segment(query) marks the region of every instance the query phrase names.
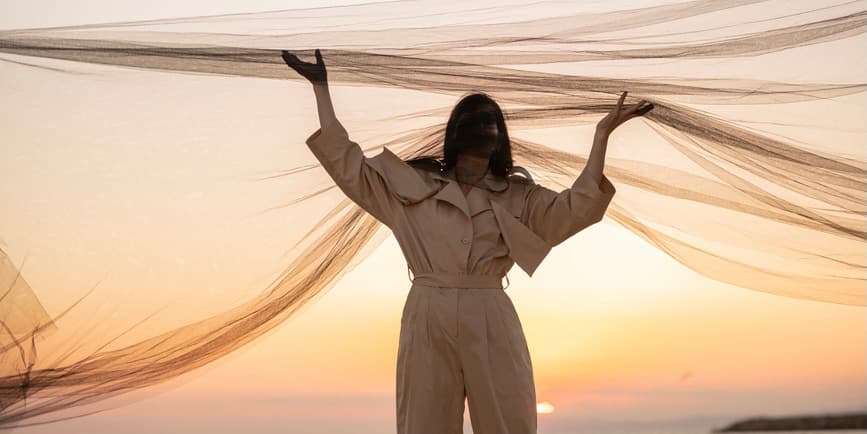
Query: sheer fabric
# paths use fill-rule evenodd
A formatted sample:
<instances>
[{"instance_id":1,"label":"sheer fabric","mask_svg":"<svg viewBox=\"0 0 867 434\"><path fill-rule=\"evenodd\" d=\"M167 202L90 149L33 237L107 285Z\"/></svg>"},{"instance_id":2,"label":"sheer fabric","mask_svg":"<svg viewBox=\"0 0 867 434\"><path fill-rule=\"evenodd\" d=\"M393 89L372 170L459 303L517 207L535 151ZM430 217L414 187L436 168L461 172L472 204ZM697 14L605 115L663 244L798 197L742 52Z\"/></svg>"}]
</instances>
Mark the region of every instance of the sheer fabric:
<instances>
[{"instance_id":1,"label":"sheer fabric","mask_svg":"<svg viewBox=\"0 0 867 434\"><path fill-rule=\"evenodd\" d=\"M281 48L309 60L321 48L332 87L383 93L394 91L406 104L384 113L352 113L353 121L341 120L370 156L383 146L402 159L438 153L450 106L465 92L484 91L499 101L507 116L515 162L529 170L536 181L559 192L575 182L587 159L561 141L564 129L591 125L612 108L621 90L653 102L656 108L640 121L642 134L618 137L631 154L609 152L604 172L619 192L605 215L698 273L733 285L783 296L865 306L867 167L863 120L865 113L865 2L712 1L700 0L633 8L613 2L594 12L559 1L466 10L404 1L219 16L0 31L0 66L11 114L4 125L0 185L13 186L40 165L28 145L52 134L50 123L80 124L72 146L59 143L38 156L64 158L63 165L84 172L131 152L139 157L117 166L115 179L138 180L144 190L167 194L172 188L151 175L160 161L208 147L191 138L184 148L159 147L164 136L181 137L201 119L225 126L243 115L223 105L178 117L179 107L149 99L126 101L128 110L138 109L155 128L128 133L135 125L99 124L98 120L77 118L76 110L56 111L38 81L88 90L86 103L109 112L116 91L144 86L143 94L164 92L168 102L180 103L184 89L222 91L241 85L262 90L262 128L287 122L267 96L275 83L288 84L279 102L313 108L309 85L281 61ZM150 329L161 333L140 333L150 317L128 322L126 328L93 336L72 315L94 316L92 297L73 286L52 289L62 296L50 310L39 286L29 286L25 264L0 255L0 318L3 323L0 382L0 427L26 426L99 411L112 396L152 386L205 365L254 340L288 318L358 264L388 235L387 228L345 196L315 162L295 166L291 160L279 164L287 168L267 177L299 188L273 205L286 217L286 238L292 241L278 276L270 284L237 289L243 300L224 298ZM3 237L11 237L26 226L14 207L16 188L4 189ZM285 144L295 156L312 161L303 139L316 129L315 120ZM237 160L211 158L214 173L235 171ZM121 312L126 297L110 288L107 296ZM97 154L86 140L117 144ZM45 129L13 121L34 118L45 120ZM196 185L196 178L177 175L172 181ZM194 297L192 285L171 289ZM90 189L110 196L110 185ZM190 173L204 170L190 158ZM551 140L530 139L546 130ZM94 219L109 231L111 220ZM218 223L219 207L207 218ZM27 249L9 241L7 248Z\"/></svg>"}]
</instances>

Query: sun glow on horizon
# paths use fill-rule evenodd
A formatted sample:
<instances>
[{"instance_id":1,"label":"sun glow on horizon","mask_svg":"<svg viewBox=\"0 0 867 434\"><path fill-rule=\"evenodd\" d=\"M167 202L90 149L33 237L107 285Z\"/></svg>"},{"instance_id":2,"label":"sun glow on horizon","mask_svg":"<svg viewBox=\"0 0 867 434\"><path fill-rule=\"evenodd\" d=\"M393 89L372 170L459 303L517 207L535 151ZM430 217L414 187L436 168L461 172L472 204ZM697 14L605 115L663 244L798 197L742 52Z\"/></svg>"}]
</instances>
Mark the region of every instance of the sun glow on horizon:
<instances>
[{"instance_id":1,"label":"sun glow on horizon","mask_svg":"<svg viewBox=\"0 0 867 434\"><path fill-rule=\"evenodd\" d=\"M541 403L537 403L537 413L540 414L549 414L554 412L554 406L548 402L539 402Z\"/></svg>"}]
</instances>

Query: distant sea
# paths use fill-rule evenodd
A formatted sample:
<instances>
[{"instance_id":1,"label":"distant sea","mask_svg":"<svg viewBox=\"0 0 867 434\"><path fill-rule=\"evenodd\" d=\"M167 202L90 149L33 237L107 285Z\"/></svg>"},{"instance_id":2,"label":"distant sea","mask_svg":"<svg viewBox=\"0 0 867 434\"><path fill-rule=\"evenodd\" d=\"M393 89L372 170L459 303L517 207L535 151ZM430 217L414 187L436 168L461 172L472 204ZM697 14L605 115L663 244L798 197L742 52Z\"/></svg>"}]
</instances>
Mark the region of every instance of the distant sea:
<instances>
[{"instance_id":1,"label":"distant sea","mask_svg":"<svg viewBox=\"0 0 867 434\"><path fill-rule=\"evenodd\" d=\"M587 418L580 420L547 419L540 416L538 423L538 434L715 434L712 430L725 427L745 418L722 415L698 416L674 420L657 420L643 421L622 419L618 421ZM770 431L739 431L738 434L867 434L867 430L861 429L848 430L792 430ZM463 433L472 433L472 428L469 423L465 423Z\"/></svg>"}]
</instances>

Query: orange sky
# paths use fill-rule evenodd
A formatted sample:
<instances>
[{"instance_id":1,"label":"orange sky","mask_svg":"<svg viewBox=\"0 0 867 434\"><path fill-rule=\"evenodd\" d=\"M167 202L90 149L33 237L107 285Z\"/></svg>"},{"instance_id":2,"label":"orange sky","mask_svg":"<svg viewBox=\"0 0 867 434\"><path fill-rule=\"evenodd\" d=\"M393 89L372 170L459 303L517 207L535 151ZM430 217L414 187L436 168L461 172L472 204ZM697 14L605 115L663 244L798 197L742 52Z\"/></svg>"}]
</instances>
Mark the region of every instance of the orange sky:
<instances>
[{"instance_id":1,"label":"orange sky","mask_svg":"<svg viewBox=\"0 0 867 434\"><path fill-rule=\"evenodd\" d=\"M314 162L299 144L318 127L312 97L305 83L196 77L167 80L162 74L67 64L86 74L63 74L0 62L0 99L16 109L0 117L0 239L16 265L26 256L25 277L52 314L101 280L95 297L113 302L100 312L116 312L116 321L144 315L171 301L172 305L141 335L153 335L160 327L223 309L262 288L287 261L282 255L292 244L290 211L259 212L310 186L292 184L289 180L254 181L263 173ZM531 349L539 401L552 404L554 412L540 416L540 433L578 432L589 427L628 427L635 432L641 420L675 420L665 426L707 426L754 414L832 411L865 408L867 380L867 315L864 308L792 299L731 286L701 277L607 218L555 248L531 279L514 267L508 292L520 316ZM394 373L400 312L409 287L404 261L391 236L369 258L320 299L253 344L208 367L162 388L163 393L105 413L50 426L21 429L22 433L79 432L231 432L244 426L255 432L374 433L394 431ZM454 103L453 97L387 89L334 88L335 110L358 141L381 133L375 124L360 123L368 109L387 120L391 114ZM644 138L648 129L637 122L619 129L608 150L610 156L638 158L662 143ZM579 127L566 131L516 131L512 133L584 154L590 149L590 129ZM833 113L825 121L854 119L864 114L865 94L850 99L858 110ZM815 142L863 138L863 132L835 131ZM81 14L83 22L135 18L115 10L115 15ZM19 25L39 25L32 10L19 11ZM8 15L4 27L15 27Z\"/></svg>"}]
</instances>

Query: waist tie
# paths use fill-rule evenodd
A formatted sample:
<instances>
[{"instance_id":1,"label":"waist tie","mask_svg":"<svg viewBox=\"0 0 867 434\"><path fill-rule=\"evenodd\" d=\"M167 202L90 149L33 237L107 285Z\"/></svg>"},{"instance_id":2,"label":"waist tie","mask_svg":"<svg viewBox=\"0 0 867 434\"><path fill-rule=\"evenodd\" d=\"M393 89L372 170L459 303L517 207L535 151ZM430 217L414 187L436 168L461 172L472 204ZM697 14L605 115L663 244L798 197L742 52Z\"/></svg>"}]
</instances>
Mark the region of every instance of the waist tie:
<instances>
[{"instance_id":1,"label":"waist tie","mask_svg":"<svg viewBox=\"0 0 867 434\"><path fill-rule=\"evenodd\" d=\"M502 276L490 275L484 275L441 273L419 273L410 280L415 284L419 284L427 286L440 287L467 288L481 288L504 289L502 282ZM507 281L508 288L508 276L505 276Z\"/></svg>"}]
</instances>

